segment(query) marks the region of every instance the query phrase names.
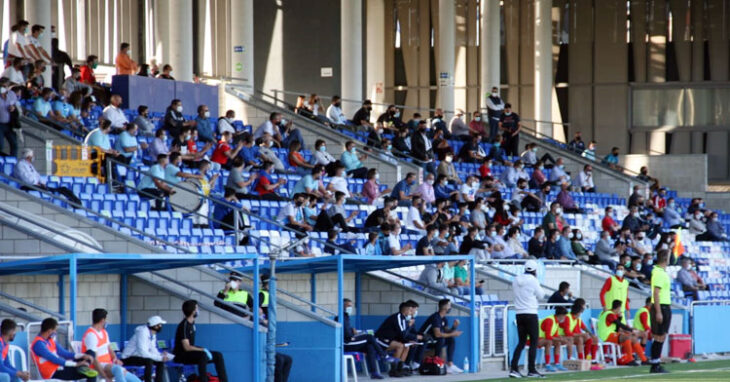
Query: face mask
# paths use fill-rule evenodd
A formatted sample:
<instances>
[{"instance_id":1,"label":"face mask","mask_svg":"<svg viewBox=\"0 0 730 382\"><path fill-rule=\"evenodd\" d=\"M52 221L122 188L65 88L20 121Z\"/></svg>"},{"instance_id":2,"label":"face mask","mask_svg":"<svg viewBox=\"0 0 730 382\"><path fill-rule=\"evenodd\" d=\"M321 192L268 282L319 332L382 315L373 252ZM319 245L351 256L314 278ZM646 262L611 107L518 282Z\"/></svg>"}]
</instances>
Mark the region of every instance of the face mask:
<instances>
[{"instance_id":1,"label":"face mask","mask_svg":"<svg viewBox=\"0 0 730 382\"><path fill-rule=\"evenodd\" d=\"M434 184L434 180L427 180L426 183L430 185L433 185Z\"/></svg>"},{"instance_id":2,"label":"face mask","mask_svg":"<svg viewBox=\"0 0 730 382\"><path fill-rule=\"evenodd\" d=\"M486 205L482 205L480 208L481 211L486 212L488 211L488 207Z\"/></svg>"},{"instance_id":3,"label":"face mask","mask_svg":"<svg viewBox=\"0 0 730 382\"><path fill-rule=\"evenodd\" d=\"M98 63L94 63L91 65L92 69L96 69L98 65Z\"/></svg>"},{"instance_id":4,"label":"face mask","mask_svg":"<svg viewBox=\"0 0 730 382\"><path fill-rule=\"evenodd\" d=\"M505 115L509 116L510 115L513 113L509 112L505 112Z\"/></svg>"},{"instance_id":5,"label":"face mask","mask_svg":"<svg viewBox=\"0 0 730 382\"><path fill-rule=\"evenodd\" d=\"M324 152L326 152L326 146L322 145L324 146L320 146L319 151Z\"/></svg>"},{"instance_id":6,"label":"face mask","mask_svg":"<svg viewBox=\"0 0 730 382\"><path fill-rule=\"evenodd\" d=\"M0 94L6 94L7 92L7 88L3 87L1 87L0 90Z\"/></svg>"},{"instance_id":7,"label":"face mask","mask_svg":"<svg viewBox=\"0 0 730 382\"><path fill-rule=\"evenodd\" d=\"M177 106L176 109L177 112L180 113L183 111L183 107L181 106Z\"/></svg>"},{"instance_id":8,"label":"face mask","mask_svg":"<svg viewBox=\"0 0 730 382\"><path fill-rule=\"evenodd\" d=\"M197 318L199 313L197 312L199 311L195 311L194 315L192 316L195 318Z\"/></svg>"},{"instance_id":9,"label":"face mask","mask_svg":"<svg viewBox=\"0 0 730 382\"><path fill-rule=\"evenodd\" d=\"M639 241L643 241L644 239L644 237L637 237L638 242Z\"/></svg>"},{"instance_id":10,"label":"face mask","mask_svg":"<svg viewBox=\"0 0 730 382\"><path fill-rule=\"evenodd\" d=\"M392 150L392 146L390 143L387 147L387 150Z\"/></svg>"},{"instance_id":11,"label":"face mask","mask_svg":"<svg viewBox=\"0 0 730 382\"><path fill-rule=\"evenodd\" d=\"M538 166L537 169L539 170L543 170L544 167L542 166Z\"/></svg>"},{"instance_id":12,"label":"face mask","mask_svg":"<svg viewBox=\"0 0 730 382\"><path fill-rule=\"evenodd\" d=\"M352 315L353 311L353 307L351 306L349 306L345 308L345 313L348 315Z\"/></svg>"},{"instance_id":13,"label":"face mask","mask_svg":"<svg viewBox=\"0 0 730 382\"><path fill-rule=\"evenodd\" d=\"M700 209L701 208L705 208L705 203L703 202L699 204Z\"/></svg>"},{"instance_id":14,"label":"face mask","mask_svg":"<svg viewBox=\"0 0 730 382\"><path fill-rule=\"evenodd\" d=\"M555 212L556 215L560 215L562 213L562 209L561 208L557 208Z\"/></svg>"},{"instance_id":15,"label":"face mask","mask_svg":"<svg viewBox=\"0 0 730 382\"><path fill-rule=\"evenodd\" d=\"M497 232L495 231L490 231L490 238L491 236L493 238L497 236Z\"/></svg>"},{"instance_id":16,"label":"face mask","mask_svg":"<svg viewBox=\"0 0 730 382\"><path fill-rule=\"evenodd\" d=\"M379 180L380 176L379 173L376 173L375 175L375 179L378 180Z\"/></svg>"},{"instance_id":17,"label":"face mask","mask_svg":"<svg viewBox=\"0 0 730 382\"><path fill-rule=\"evenodd\" d=\"M533 148L532 151L536 153L538 150L537 148Z\"/></svg>"},{"instance_id":18,"label":"face mask","mask_svg":"<svg viewBox=\"0 0 730 382\"><path fill-rule=\"evenodd\" d=\"M630 268L631 264L631 261L626 261L628 262L624 263L624 267L626 268Z\"/></svg>"},{"instance_id":19,"label":"face mask","mask_svg":"<svg viewBox=\"0 0 730 382\"><path fill-rule=\"evenodd\" d=\"M622 270L617 270L616 272L616 276L619 278L623 278L624 274L624 271Z\"/></svg>"},{"instance_id":20,"label":"face mask","mask_svg":"<svg viewBox=\"0 0 730 382\"><path fill-rule=\"evenodd\" d=\"M481 121L481 117L476 117L473 119L477 122L480 122Z\"/></svg>"},{"instance_id":21,"label":"face mask","mask_svg":"<svg viewBox=\"0 0 730 382\"><path fill-rule=\"evenodd\" d=\"M298 207L302 206L303 202L301 201L297 201L296 200L295 205Z\"/></svg>"},{"instance_id":22,"label":"face mask","mask_svg":"<svg viewBox=\"0 0 730 382\"><path fill-rule=\"evenodd\" d=\"M561 165L558 166L561 170L564 169L565 166L561 164Z\"/></svg>"},{"instance_id":23,"label":"face mask","mask_svg":"<svg viewBox=\"0 0 730 382\"><path fill-rule=\"evenodd\" d=\"M493 92L492 91L491 96L496 98L497 96L498 98L498 94L497 92Z\"/></svg>"},{"instance_id":24,"label":"face mask","mask_svg":"<svg viewBox=\"0 0 730 382\"><path fill-rule=\"evenodd\" d=\"M586 173L589 177L592 173L592 171L586 171Z\"/></svg>"},{"instance_id":25,"label":"face mask","mask_svg":"<svg viewBox=\"0 0 730 382\"><path fill-rule=\"evenodd\" d=\"M499 148L500 146L500 142L495 142L494 145L494 147Z\"/></svg>"},{"instance_id":26,"label":"face mask","mask_svg":"<svg viewBox=\"0 0 730 382\"><path fill-rule=\"evenodd\" d=\"M641 265L640 263L636 265L635 268L636 271L640 271L642 266Z\"/></svg>"},{"instance_id":27,"label":"face mask","mask_svg":"<svg viewBox=\"0 0 730 382\"><path fill-rule=\"evenodd\" d=\"M518 171L522 170L522 166L517 166L516 169Z\"/></svg>"},{"instance_id":28,"label":"face mask","mask_svg":"<svg viewBox=\"0 0 730 382\"><path fill-rule=\"evenodd\" d=\"M670 202L669 205L669 207L674 208L675 206L675 202Z\"/></svg>"},{"instance_id":29,"label":"face mask","mask_svg":"<svg viewBox=\"0 0 730 382\"><path fill-rule=\"evenodd\" d=\"M206 118L210 118L210 113L211 112L207 111L204 113L204 117Z\"/></svg>"},{"instance_id":30,"label":"face mask","mask_svg":"<svg viewBox=\"0 0 730 382\"><path fill-rule=\"evenodd\" d=\"M475 181L476 182L472 182L471 185L472 188L477 188L479 185L479 183Z\"/></svg>"},{"instance_id":31,"label":"face mask","mask_svg":"<svg viewBox=\"0 0 730 382\"><path fill-rule=\"evenodd\" d=\"M232 289L238 289L239 285L240 284L236 281L230 281L229 284Z\"/></svg>"},{"instance_id":32,"label":"face mask","mask_svg":"<svg viewBox=\"0 0 730 382\"><path fill-rule=\"evenodd\" d=\"M418 314L418 311L416 310L413 315L413 318L416 318Z\"/></svg>"},{"instance_id":33,"label":"face mask","mask_svg":"<svg viewBox=\"0 0 730 382\"><path fill-rule=\"evenodd\" d=\"M689 270L691 269L691 265L689 264L688 264L684 266L684 269Z\"/></svg>"},{"instance_id":34,"label":"face mask","mask_svg":"<svg viewBox=\"0 0 730 382\"><path fill-rule=\"evenodd\" d=\"M357 151L355 147L354 147L349 151L353 154L357 154Z\"/></svg>"},{"instance_id":35,"label":"face mask","mask_svg":"<svg viewBox=\"0 0 730 382\"><path fill-rule=\"evenodd\" d=\"M570 239L574 238L574 234L573 233L569 233L568 238Z\"/></svg>"},{"instance_id":36,"label":"face mask","mask_svg":"<svg viewBox=\"0 0 730 382\"><path fill-rule=\"evenodd\" d=\"M191 136L190 134L189 134L185 136L185 140L188 141L186 140L190 140Z\"/></svg>"},{"instance_id":37,"label":"face mask","mask_svg":"<svg viewBox=\"0 0 730 382\"><path fill-rule=\"evenodd\" d=\"M400 117L400 113L398 112L397 111L394 115L395 118L399 118Z\"/></svg>"},{"instance_id":38,"label":"face mask","mask_svg":"<svg viewBox=\"0 0 730 382\"><path fill-rule=\"evenodd\" d=\"M405 318L406 321L410 321L413 317L410 315L406 315Z\"/></svg>"},{"instance_id":39,"label":"face mask","mask_svg":"<svg viewBox=\"0 0 730 382\"><path fill-rule=\"evenodd\" d=\"M445 161L448 163L451 163L453 161L453 157L449 156L445 157Z\"/></svg>"}]
</instances>

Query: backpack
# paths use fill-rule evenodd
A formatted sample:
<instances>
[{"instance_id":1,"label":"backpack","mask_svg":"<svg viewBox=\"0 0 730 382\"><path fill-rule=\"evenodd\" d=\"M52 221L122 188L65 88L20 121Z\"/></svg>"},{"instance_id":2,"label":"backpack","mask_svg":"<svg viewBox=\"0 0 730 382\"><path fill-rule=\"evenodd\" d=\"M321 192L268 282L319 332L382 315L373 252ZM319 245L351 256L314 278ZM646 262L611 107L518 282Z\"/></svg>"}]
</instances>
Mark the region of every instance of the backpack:
<instances>
[{"instance_id":1,"label":"backpack","mask_svg":"<svg viewBox=\"0 0 730 382\"><path fill-rule=\"evenodd\" d=\"M200 377L197 375L193 374L187 378L187 382L200 382ZM207 373L209 382L219 382L219 381L218 377L211 374L212 373Z\"/></svg>"},{"instance_id":2,"label":"backpack","mask_svg":"<svg viewBox=\"0 0 730 382\"><path fill-rule=\"evenodd\" d=\"M419 373L422 375L446 375L446 364L444 360L437 356L431 357L425 357L422 363L419 368Z\"/></svg>"}]
</instances>

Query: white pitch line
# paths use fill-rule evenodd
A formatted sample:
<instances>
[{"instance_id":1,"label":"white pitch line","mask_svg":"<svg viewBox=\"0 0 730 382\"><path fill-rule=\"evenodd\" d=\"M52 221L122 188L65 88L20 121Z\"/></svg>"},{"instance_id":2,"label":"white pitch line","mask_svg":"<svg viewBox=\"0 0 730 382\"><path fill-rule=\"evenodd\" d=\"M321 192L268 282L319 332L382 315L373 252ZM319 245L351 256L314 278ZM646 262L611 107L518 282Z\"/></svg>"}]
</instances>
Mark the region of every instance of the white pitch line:
<instances>
[{"instance_id":1,"label":"white pitch line","mask_svg":"<svg viewBox=\"0 0 730 382\"><path fill-rule=\"evenodd\" d=\"M644 374L640 374L621 376L607 377L603 378L585 379L580 379L565 381L566 382L587 382L601 380L617 380L633 378L643 378L650 377L650 378L666 376L666 374L654 374L646 373ZM702 372L721 371L730 370L730 366L725 368L705 369L697 369L678 371L674 371L670 373L672 374L697 373ZM560 375L558 374L554 374L555 376Z\"/></svg>"}]
</instances>

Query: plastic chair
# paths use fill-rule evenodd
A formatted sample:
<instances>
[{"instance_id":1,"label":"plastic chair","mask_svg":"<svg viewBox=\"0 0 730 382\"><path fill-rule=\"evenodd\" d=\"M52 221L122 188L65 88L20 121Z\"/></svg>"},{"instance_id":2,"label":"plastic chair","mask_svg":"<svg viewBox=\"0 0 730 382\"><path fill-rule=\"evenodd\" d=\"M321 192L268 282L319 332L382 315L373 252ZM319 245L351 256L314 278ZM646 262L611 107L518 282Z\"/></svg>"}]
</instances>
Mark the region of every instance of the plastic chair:
<instances>
[{"instance_id":1,"label":"plastic chair","mask_svg":"<svg viewBox=\"0 0 730 382\"><path fill-rule=\"evenodd\" d=\"M618 360L621 356L621 352L620 347L616 344L608 342L604 342L598 337L598 356L601 363L607 363L606 359L611 358L612 362L610 363L614 366L618 366ZM591 328L594 333L596 333L597 318L591 318Z\"/></svg>"},{"instance_id":2,"label":"plastic chair","mask_svg":"<svg viewBox=\"0 0 730 382\"><path fill-rule=\"evenodd\" d=\"M358 378L357 377L357 372L355 362L353 355L344 354L343 359L343 381L349 381L349 365L351 365L352 375L354 382L357 382Z\"/></svg>"}]
</instances>

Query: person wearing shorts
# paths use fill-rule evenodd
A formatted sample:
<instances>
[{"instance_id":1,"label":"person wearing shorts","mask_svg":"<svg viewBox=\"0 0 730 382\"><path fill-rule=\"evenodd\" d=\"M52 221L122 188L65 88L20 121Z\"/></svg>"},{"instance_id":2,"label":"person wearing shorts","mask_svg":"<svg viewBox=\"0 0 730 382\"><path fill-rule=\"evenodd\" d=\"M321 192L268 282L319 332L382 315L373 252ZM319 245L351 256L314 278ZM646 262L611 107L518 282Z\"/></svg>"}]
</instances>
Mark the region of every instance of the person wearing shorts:
<instances>
[{"instance_id":1,"label":"person wearing shorts","mask_svg":"<svg viewBox=\"0 0 730 382\"><path fill-rule=\"evenodd\" d=\"M614 300L611 306L611 310L603 311L598 318L597 327L598 337L604 342L608 342L617 344L621 346L624 355L616 361L620 365L639 366L640 364L634 357L635 352L643 363L647 361L644 351L632 330L633 329L621 322L623 318L621 308L624 303L620 300Z\"/></svg>"},{"instance_id":2,"label":"person wearing shorts","mask_svg":"<svg viewBox=\"0 0 730 382\"><path fill-rule=\"evenodd\" d=\"M651 281L652 300L651 321L651 331L653 339L651 350L651 364L650 373L669 373L661 365L660 361L662 349L671 323L671 282L666 270L669 258L669 253L666 249L658 252L657 257L657 262L652 270Z\"/></svg>"}]
</instances>

